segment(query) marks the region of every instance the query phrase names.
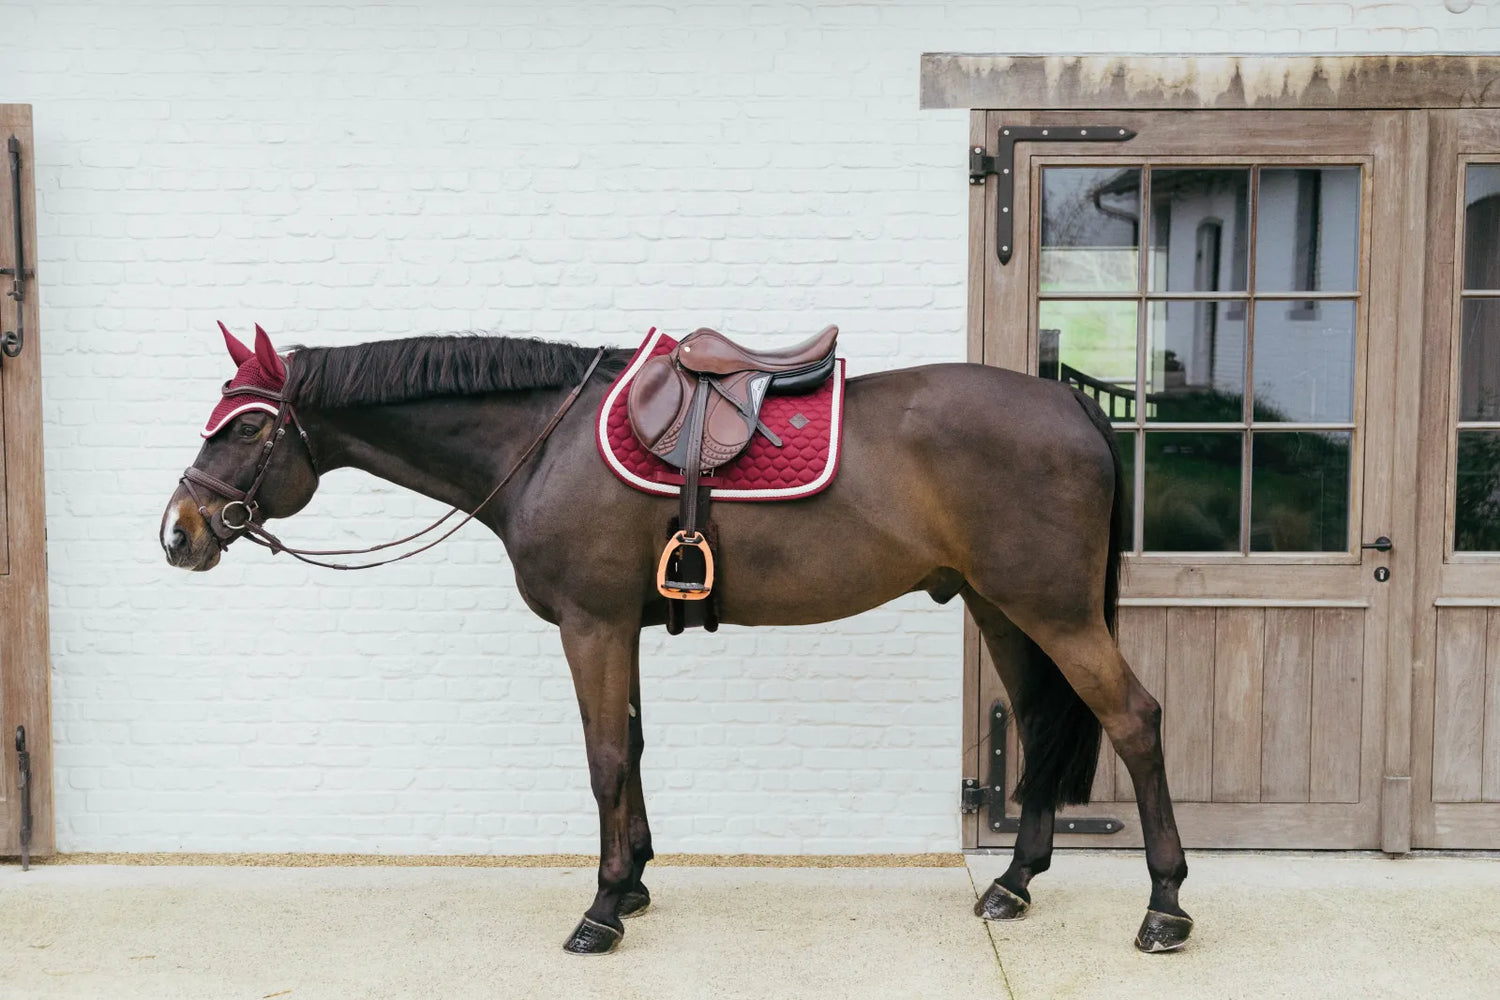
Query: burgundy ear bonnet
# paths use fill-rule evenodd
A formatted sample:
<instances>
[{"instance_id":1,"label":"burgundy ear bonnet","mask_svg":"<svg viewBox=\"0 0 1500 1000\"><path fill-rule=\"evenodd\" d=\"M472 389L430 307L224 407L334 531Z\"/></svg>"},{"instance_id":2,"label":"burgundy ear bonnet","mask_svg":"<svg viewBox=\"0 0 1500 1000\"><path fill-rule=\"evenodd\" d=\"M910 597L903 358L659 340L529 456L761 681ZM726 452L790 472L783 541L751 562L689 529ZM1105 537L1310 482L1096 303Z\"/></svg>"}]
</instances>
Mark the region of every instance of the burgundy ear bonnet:
<instances>
[{"instance_id":1,"label":"burgundy ear bonnet","mask_svg":"<svg viewBox=\"0 0 1500 1000\"><path fill-rule=\"evenodd\" d=\"M237 340L223 323L218 322L230 355L237 367L237 372L225 387L250 386L278 393L285 387L286 368L282 358L277 355L265 331L257 323L255 350L251 349ZM278 409L272 401L254 395L242 394L238 395L224 395L213 410L201 434L205 438L211 437L236 415L252 410L259 410L275 415Z\"/></svg>"}]
</instances>

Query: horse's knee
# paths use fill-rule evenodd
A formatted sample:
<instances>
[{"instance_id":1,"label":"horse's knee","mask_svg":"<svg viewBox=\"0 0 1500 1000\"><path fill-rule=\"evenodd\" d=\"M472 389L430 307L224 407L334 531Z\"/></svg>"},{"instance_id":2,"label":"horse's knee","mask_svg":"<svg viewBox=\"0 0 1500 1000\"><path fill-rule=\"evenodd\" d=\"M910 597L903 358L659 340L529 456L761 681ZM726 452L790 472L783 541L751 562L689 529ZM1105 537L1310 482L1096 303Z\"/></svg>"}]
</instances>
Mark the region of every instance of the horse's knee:
<instances>
[{"instance_id":1,"label":"horse's knee","mask_svg":"<svg viewBox=\"0 0 1500 1000\"><path fill-rule=\"evenodd\" d=\"M590 765L591 786L597 802L602 806L614 806L622 800L629 774L629 763L614 751L602 751L596 755L591 756Z\"/></svg>"}]
</instances>

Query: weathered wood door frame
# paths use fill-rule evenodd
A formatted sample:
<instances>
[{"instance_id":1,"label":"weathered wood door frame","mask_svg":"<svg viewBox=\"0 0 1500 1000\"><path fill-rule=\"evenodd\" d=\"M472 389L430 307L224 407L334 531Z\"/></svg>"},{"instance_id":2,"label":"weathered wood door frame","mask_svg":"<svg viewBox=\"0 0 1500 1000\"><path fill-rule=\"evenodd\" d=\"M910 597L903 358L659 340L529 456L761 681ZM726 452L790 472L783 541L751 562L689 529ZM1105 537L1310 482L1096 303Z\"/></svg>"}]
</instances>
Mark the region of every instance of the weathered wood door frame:
<instances>
[{"instance_id":1,"label":"weathered wood door frame","mask_svg":"<svg viewBox=\"0 0 1500 1000\"><path fill-rule=\"evenodd\" d=\"M17 726L24 726L31 765L32 854L45 856L54 850L52 747L50 727L49 656L41 401L41 345L37 283L34 276L27 281L23 302L25 341L19 357L0 357L0 396L3 400L3 424L0 428L0 461L4 465L0 560L0 771L0 856L20 853L20 803L15 736ZM20 142L22 222L28 272L36 268L36 229L32 119L30 105L0 105L0 267L15 267L11 186L7 142L13 134ZM0 295L0 325L15 330L16 302L8 295ZM11 290L11 277L0 275L0 292Z\"/></svg>"},{"instance_id":2,"label":"weathered wood door frame","mask_svg":"<svg viewBox=\"0 0 1500 1000\"><path fill-rule=\"evenodd\" d=\"M1367 414L1365 423L1388 421L1389 474L1385 483L1366 483L1366 494L1384 489L1389 499L1385 515L1395 547L1383 562L1389 569L1377 726L1380 758L1378 828L1343 846L1376 846L1396 854L1417 847L1500 847L1500 803L1435 804L1432 800L1436 637L1434 604L1446 601L1500 609L1500 560L1453 560L1447 550L1452 528L1448 476L1415 472L1447 457L1456 239L1454 223L1461 196L1454 167L1465 155L1500 163L1500 115L1458 109L1500 108L1490 83L1500 74L1500 58L1423 56L1279 57L1050 57L931 54L922 59L922 106L971 109L970 145L992 150L998 115L1017 125L1073 109L1102 125L1116 112L1250 110L1387 111L1401 151L1400 184L1381 193L1397 229L1393 262L1370 275L1390 296L1389 377L1384 387L1370 386L1388 412ZM1036 361L1029 329L995 339L994 320L1007 292L994 283L993 249L985 240L995 214L992 183L971 190L968 287L970 359L1030 370ZM984 776L984 710L996 686L972 624L965 633L964 774ZM995 841L981 836L977 816L965 816L962 839L968 849ZM1059 844L1124 847L1119 838L1059 838Z\"/></svg>"}]
</instances>

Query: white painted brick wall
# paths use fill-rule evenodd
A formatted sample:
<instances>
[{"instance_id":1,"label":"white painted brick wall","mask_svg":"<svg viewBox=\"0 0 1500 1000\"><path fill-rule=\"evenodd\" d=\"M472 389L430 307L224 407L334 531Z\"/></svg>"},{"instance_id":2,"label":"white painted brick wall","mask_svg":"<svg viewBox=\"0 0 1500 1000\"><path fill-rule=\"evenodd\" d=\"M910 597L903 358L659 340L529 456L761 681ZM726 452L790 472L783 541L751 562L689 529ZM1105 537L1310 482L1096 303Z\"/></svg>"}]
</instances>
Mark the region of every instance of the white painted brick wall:
<instances>
[{"instance_id":1,"label":"white painted brick wall","mask_svg":"<svg viewBox=\"0 0 1500 1000\"><path fill-rule=\"evenodd\" d=\"M679 333L704 323L747 336L807 332L838 321L855 371L963 357L967 115L917 111L918 57L922 51L1494 51L1500 47L1500 5L1478 2L1462 16L1423 2L1027 3L457 3L43 2L1 5L0 98L35 105L51 573L58 844L62 850L537 852L592 850L596 828L570 683L555 634L522 608L499 544L472 530L432 557L354 577L317 571L242 547L206 577L169 570L156 547L157 517L227 371L213 320L264 324L284 342L340 343L465 327L627 345L654 324ZM660 850L842 852L949 849L957 845L961 630L957 610L910 599L837 626L646 638L646 784ZM432 504L350 473L335 475L286 535L308 543L392 538L434 511Z\"/></svg>"}]
</instances>

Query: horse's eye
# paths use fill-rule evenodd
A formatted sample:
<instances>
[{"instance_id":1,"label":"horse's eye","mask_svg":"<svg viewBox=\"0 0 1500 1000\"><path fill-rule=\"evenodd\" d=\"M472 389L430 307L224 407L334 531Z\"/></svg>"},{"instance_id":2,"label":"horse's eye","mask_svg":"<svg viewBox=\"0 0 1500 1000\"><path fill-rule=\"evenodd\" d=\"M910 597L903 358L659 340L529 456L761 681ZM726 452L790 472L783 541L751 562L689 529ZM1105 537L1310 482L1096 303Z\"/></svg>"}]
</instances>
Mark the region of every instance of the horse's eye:
<instances>
[{"instance_id":1,"label":"horse's eye","mask_svg":"<svg viewBox=\"0 0 1500 1000\"><path fill-rule=\"evenodd\" d=\"M256 437L259 433L259 429L255 424L248 422L242 422L238 428L238 433L242 438L249 439Z\"/></svg>"}]
</instances>

